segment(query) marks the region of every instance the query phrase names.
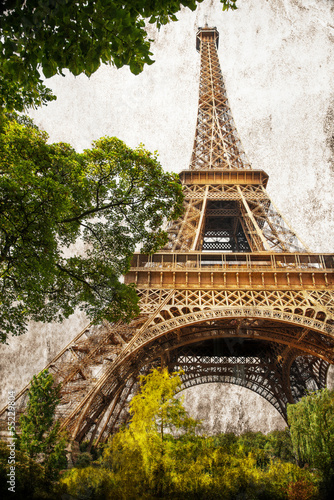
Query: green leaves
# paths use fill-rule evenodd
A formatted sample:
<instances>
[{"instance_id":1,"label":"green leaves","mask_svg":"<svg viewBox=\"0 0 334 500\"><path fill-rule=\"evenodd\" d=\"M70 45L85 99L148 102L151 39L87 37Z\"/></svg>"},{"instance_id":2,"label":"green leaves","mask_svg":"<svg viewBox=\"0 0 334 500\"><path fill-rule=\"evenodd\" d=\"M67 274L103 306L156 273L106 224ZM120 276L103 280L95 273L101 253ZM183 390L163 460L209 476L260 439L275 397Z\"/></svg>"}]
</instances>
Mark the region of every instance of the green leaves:
<instances>
[{"instance_id":1,"label":"green leaves","mask_svg":"<svg viewBox=\"0 0 334 500\"><path fill-rule=\"evenodd\" d=\"M39 78L33 78L28 82L20 84L10 75L6 74L6 70L1 65L1 58L0 60L0 120L4 107L8 111L23 111L26 107L31 107L35 108L56 99L51 90L46 87ZM16 76L22 73L21 65L18 64ZM15 66L14 64L13 70L15 70Z\"/></svg>"},{"instance_id":2,"label":"green leaves","mask_svg":"<svg viewBox=\"0 0 334 500\"><path fill-rule=\"evenodd\" d=\"M174 466L171 448L170 436L165 435L166 431L178 429L190 435L199 422L189 417L180 400L174 397L181 386L180 372L169 374L167 369L153 369L148 375L140 377L140 390L132 399L130 406L131 421L128 427L123 429L110 440L103 453L103 465L113 470L116 484L121 486L124 498L142 498L140 492L142 488L160 493L156 498L166 498L162 493L170 480L169 476ZM133 488L139 489L135 496Z\"/></svg>"},{"instance_id":3,"label":"green leaves","mask_svg":"<svg viewBox=\"0 0 334 500\"><path fill-rule=\"evenodd\" d=\"M332 473L334 465L334 392L325 389L304 397L296 405L288 405L288 417L292 441L295 452L301 461L319 469L323 474L325 478Z\"/></svg>"},{"instance_id":4,"label":"green leaves","mask_svg":"<svg viewBox=\"0 0 334 500\"><path fill-rule=\"evenodd\" d=\"M144 433L156 432L163 438L165 430L179 429L181 428L188 429L190 422L195 426L200 423L189 418L184 408L180 399L176 399L175 394L181 389L181 382L180 373L169 374L167 369L153 369L148 375L140 377L140 389L137 395L132 398L130 405L131 422L130 429L135 433L145 432Z\"/></svg>"},{"instance_id":5,"label":"green leaves","mask_svg":"<svg viewBox=\"0 0 334 500\"><path fill-rule=\"evenodd\" d=\"M66 445L65 437L59 433L59 422L55 422L55 410L59 400L60 385L54 386L53 376L44 370L37 376L33 377L28 394L28 402L26 412L21 416L19 421L20 433L17 437L17 444L19 449L24 452L31 458L35 458L41 454L46 476L50 479L57 479L59 470L66 467L67 462L64 449Z\"/></svg>"},{"instance_id":6,"label":"green leaves","mask_svg":"<svg viewBox=\"0 0 334 500\"><path fill-rule=\"evenodd\" d=\"M4 10L0 10L1 27L0 35L0 105L9 110L22 111L25 106L45 104L52 96L41 89L42 81L39 75L40 68L46 78L59 74L66 68L75 75L83 73L89 76L95 72L102 63L114 64L118 68L128 64L132 73L137 74L143 71L144 65L153 63L150 47L150 40L145 29L145 19L159 27L177 19L176 14L184 6L194 11L201 0L158 0L153 2L149 0L134 0L125 3L121 0L53 0L48 2L36 0L23 1L19 0L6 0ZM236 9L236 0L221 0L224 10Z\"/></svg>"},{"instance_id":7,"label":"green leaves","mask_svg":"<svg viewBox=\"0 0 334 500\"><path fill-rule=\"evenodd\" d=\"M267 435L249 432L239 436L231 434L222 434L214 436L197 435L194 431L198 423L188 417L180 399L176 400L175 395L181 388L180 373L168 374L167 370L153 369L151 373L141 378L141 387L130 403L130 422L109 439L99 464L97 477L105 476L105 487L101 483L94 485L94 469L74 470L68 472L63 482L69 487L68 493L74 496L83 495L85 489L105 497L133 499L137 498L214 499L234 500L240 498L280 500L290 498L319 498L318 477L310 469L297 467L290 452L291 446L288 430ZM179 428L182 432L175 433L175 428Z\"/></svg>"},{"instance_id":8,"label":"green leaves","mask_svg":"<svg viewBox=\"0 0 334 500\"><path fill-rule=\"evenodd\" d=\"M24 334L28 320L43 321L60 321L72 314L77 307L86 312L93 321L99 321L103 318L113 322L121 319L128 321L139 313L138 300L134 287L121 283L120 278L128 271L135 246L142 243L145 252L154 252L166 242L166 234L160 228L162 221L178 217L182 209L182 190L176 175L163 172L157 158L141 146L133 150L116 138L102 138L82 154L78 154L67 144L47 144L47 134L37 129L29 120L17 119L14 115L4 118L0 135L0 333L3 342L11 334Z\"/></svg>"},{"instance_id":9,"label":"green leaves","mask_svg":"<svg viewBox=\"0 0 334 500\"><path fill-rule=\"evenodd\" d=\"M220 0L223 5L223 11L226 11L230 9L232 10L236 10L237 9L237 5L236 4L237 0Z\"/></svg>"}]
</instances>

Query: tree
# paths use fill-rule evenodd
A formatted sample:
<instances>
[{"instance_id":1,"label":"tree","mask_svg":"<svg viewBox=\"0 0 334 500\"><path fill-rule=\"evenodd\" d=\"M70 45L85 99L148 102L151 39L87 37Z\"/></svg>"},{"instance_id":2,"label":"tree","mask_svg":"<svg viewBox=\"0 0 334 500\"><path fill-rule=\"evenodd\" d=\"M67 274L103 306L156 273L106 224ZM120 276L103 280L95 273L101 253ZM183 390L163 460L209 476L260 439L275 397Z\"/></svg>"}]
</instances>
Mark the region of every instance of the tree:
<instances>
[{"instance_id":1,"label":"tree","mask_svg":"<svg viewBox=\"0 0 334 500\"><path fill-rule=\"evenodd\" d=\"M199 422L189 417L182 404L182 400L175 398L176 392L180 389L181 381L179 373L169 374L167 369L153 369L151 373L140 378L140 390L133 398L130 404L130 410L131 418L129 426L118 432L109 442L103 453L103 464L113 470L115 474L116 483L120 484L126 498L140 497L140 493L145 486L156 494L167 493L172 479L173 465L172 442L166 432L178 429L184 433L193 432Z\"/></svg>"},{"instance_id":2,"label":"tree","mask_svg":"<svg viewBox=\"0 0 334 500\"><path fill-rule=\"evenodd\" d=\"M55 386L53 376L46 369L37 376L33 376L28 394L28 402L26 412L20 417L19 422L20 433L17 437L17 447L31 459L39 458L44 467L45 471L45 476L49 479L57 479L59 470L65 468L67 464L65 453L66 440L59 430L60 425L59 421L55 422L55 411L56 407L59 402L60 385Z\"/></svg>"},{"instance_id":3,"label":"tree","mask_svg":"<svg viewBox=\"0 0 334 500\"><path fill-rule=\"evenodd\" d=\"M98 499L119 499L134 500L138 498L162 498L207 500L214 499L234 500L238 498L281 500L289 498L309 500L319 498L316 476L309 469L303 469L292 463L283 463L278 459L268 462L266 468L258 464L255 454L258 450L259 435L248 441L249 449L246 453L241 446L243 439L230 435L209 437L186 433L178 437L168 434L164 434L165 454L161 457L158 443L162 444L158 431L149 463L145 465L135 433L130 434L128 428L126 441L123 429L121 441L117 434L105 450L102 461L94 467L75 468L67 472L60 482L67 488L67 493L74 497ZM152 445L150 434L146 435L148 442L144 450L149 450ZM158 462L165 467L157 468Z\"/></svg>"},{"instance_id":4,"label":"tree","mask_svg":"<svg viewBox=\"0 0 334 500\"><path fill-rule=\"evenodd\" d=\"M133 0L126 2L119 0L30 0L26 2L19 0L3 0L0 9L1 26L0 31L0 73L4 78L0 83L14 81L19 82L23 89L37 90L41 83L39 68L43 71L45 77L49 78L57 73L62 74L63 69L67 68L75 75L82 73L90 75L96 71L102 63L112 63L118 68L127 64L135 75L143 70L144 64L152 64L149 38L145 28L146 21L159 27L177 19L175 15L183 6L194 10L202 0ZM224 9L236 9L236 0L221 0ZM13 100L5 85L3 99L8 107Z\"/></svg>"},{"instance_id":5,"label":"tree","mask_svg":"<svg viewBox=\"0 0 334 500\"><path fill-rule=\"evenodd\" d=\"M177 218L182 210L182 189L177 176L163 171L155 153L151 154L141 146L133 150L116 138L105 137L93 143L93 147L79 155L67 143L47 144L47 133L38 130L28 119L21 123L12 118L5 118L0 132L0 334L4 342L10 333L18 335L26 331L28 320L43 321L60 321L73 313L76 307L83 309L94 322L105 318L110 321L129 320L139 313L138 300L134 287L120 282L120 277L128 271L135 247L141 242L143 252L154 252L167 241L167 234L159 228L163 221ZM75 244L80 240L84 248L76 250Z\"/></svg>"},{"instance_id":6,"label":"tree","mask_svg":"<svg viewBox=\"0 0 334 500\"><path fill-rule=\"evenodd\" d=\"M295 460L295 456L293 450L291 438L290 431L287 426L283 431L275 430L266 435L267 441L265 445L265 449L271 458L278 458L283 461L294 462Z\"/></svg>"},{"instance_id":7,"label":"tree","mask_svg":"<svg viewBox=\"0 0 334 500\"><path fill-rule=\"evenodd\" d=\"M182 382L180 376L182 372L177 372L170 374L166 368L161 370L153 369L148 375L140 377L140 390L132 399L130 405L131 425L131 429L139 433L158 433L163 441L165 432L180 428L188 430L197 426L199 422L189 417L182 404L182 400L175 398L176 393L180 390Z\"/></svg>"},{"instance_id":8,"label":"tree","mask_svg":"<svg viewBox=\"0 0 334 500\"><path fill-rule=\"evenodd\" d=\"M300 461L306 463L322 472L324 477L328 478L333 475L334 463L334 392L326 389L310 394L302 398L297 404L289 405L287 410L292 442L294 450Z\"/></svg>"}]
</instances>

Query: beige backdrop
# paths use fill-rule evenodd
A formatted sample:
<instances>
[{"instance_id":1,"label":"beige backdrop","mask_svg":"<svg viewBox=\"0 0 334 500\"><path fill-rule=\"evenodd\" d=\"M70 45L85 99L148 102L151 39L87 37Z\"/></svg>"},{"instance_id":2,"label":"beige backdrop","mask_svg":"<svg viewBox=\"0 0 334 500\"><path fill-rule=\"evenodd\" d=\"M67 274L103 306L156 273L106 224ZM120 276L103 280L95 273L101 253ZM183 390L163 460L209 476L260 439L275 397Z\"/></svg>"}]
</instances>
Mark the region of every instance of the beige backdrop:
<instances>
[{"instance_id":1,"label":"beige backdrop","mask_svg":"<svg viewBox=\"0 0 334 500\"><path fill-rule=\"evenodd\" d=\"M179 14L179 21L157 31L149 27L150 36L155 40L153 47L155 63L138 76L133 76L127 68L120 69L104 66L89 79L84 76L55 77L47 81L58 97L57 101L42 109L30 113L40 127L48 131L51 141L69 141L78 151L88 147L92 141L104 135L117 136L133 147L142 141L149 150L158 150L161 162L166 170L179 171L188 167L194 135L197 110L199 69L199 56L195 49L196 28L207 23L218 28L220 35L219 56L232 110L242 143L254 168L264 170L270 175L268 192L285 217L312 251L333 252L334 202L333 190L334 162L334 5L332 0L238 0L239 10L223 14L219 0L205 0L194 13L186 9ZM204 418L208 432L256 430L266 431L284 426L284 422L274 408L250 391L232 386L210 384L185 391L186 403L194 415ZM5 403L8 388L18 390L56 354L88 321L79 313L61 325L33 325L26 336L12 339L9 346L1 346L1 406Z\"/></svg>"}]
</instances>

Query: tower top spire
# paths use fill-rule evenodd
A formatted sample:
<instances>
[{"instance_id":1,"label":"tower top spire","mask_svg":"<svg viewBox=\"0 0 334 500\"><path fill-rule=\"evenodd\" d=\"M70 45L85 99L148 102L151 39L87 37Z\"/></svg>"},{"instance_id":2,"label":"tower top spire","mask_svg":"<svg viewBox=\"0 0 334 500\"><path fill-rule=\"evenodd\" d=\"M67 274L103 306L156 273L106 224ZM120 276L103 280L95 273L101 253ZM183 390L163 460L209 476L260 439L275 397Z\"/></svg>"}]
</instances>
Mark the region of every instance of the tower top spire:
<instances>
[{"instance_id":1,"label":"tower top spire","mask_svg":"<svg viewBox=\"0 0 334 500\"><path fill-rule=\"evenodd\" d=\"M199 52L200 50L200 46L202 41L215 41L216 47L218 50L219 42L219 33L216 27L208 27L208 25L206 21L205 27L199 27L196 36L196 48Z\"/></svg>"},{"instance_id":2,"label":"tower top spire","mask_svg":"<svg viewBox=\"0 0 334 500\"><path fill-rule=\"evenodd\" d=\"M216 27L199 27L196 36L196 49L201 53L201 66L199 90L199 104L194 146L190 166L192 170L205 169L227 170L244 169L250 169L251 167L246 158L232 116L220 67L217 50L219 42L219 33Z\"/></svg>"}]
</instances>

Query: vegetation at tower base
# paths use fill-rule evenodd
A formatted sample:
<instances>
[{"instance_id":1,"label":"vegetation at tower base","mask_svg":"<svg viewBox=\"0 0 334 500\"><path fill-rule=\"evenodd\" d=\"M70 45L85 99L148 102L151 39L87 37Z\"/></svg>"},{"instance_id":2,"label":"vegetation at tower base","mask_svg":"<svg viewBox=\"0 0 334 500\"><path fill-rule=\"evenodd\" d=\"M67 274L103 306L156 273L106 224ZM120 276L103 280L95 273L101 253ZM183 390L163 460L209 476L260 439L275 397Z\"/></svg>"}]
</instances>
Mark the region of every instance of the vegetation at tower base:
<instances>
[{"instance_id":1,"label":"vegetation at tower base","mask_svg":"<svg viewBox=\"0 0 334 500\"><path fill-rule=\"evenodd\" d=\"M13 440L15 446L12 461L8 464L9 451L8 444L0 441L0 495L2 499L15 498L24 500L35 499L59 499L63 489L59 483L59 472L67 467L67 461L65 452L66 442L66 436L59 431L59 422L55 421L55 409L59 401L60 386L55 386L53 376L45 370L33 378L28 393L28 403L25 413L19 418L18 432ZM7 476L10 464L15 467L15 495L8 491Z\"/></svg>"},{"instance_id":2,"label":"vegetation at tower base","mask_svg":"<svg viewBox=\"0 0 334 500\"><path fill-rule=\"evenodd\" d=\"M65 451L66 443L66 437L59 429L60 425L59 421L55 421L55 410L59 400L60 385L55 386L53 376L45 369L37 376L33 376L28 393L28 402L26 410L19 420L19 434L17 434L17 448L23 452L30 458L40 461L44 467L46 478L53 480L59 478L59 470L66 468L67 464Z\"/></svg>"},{"instance_id":3,"label":"vegetation at tower base","mask_svg":"<svg viewBox=\"0 0 334 500\"><path fill-rule=\"evenodd\" d=\"M0 496L1 500L59 500L64 492L64 487L57 481L51 481L47 474L43 465L30 458L23 452L17 449L15 451L15 493L8 491L8 474L10 470L10 466L8 463L8 447L6 442L0 441Z\"/></svg>"},{"instance_id":4,"label":"vegetation at tower base","mask_svg":"<svg viewBox=\"0 0 334 500\"><path fill-rule=\"evenodd\" d=\"M320 471L327 486L334 490L334 392L325 389L320 391L310 394L302 398L297 404L288 406L288 418L293 446L301 463L306 463Z\"/></svg>"},{"instance_id":5,"label":"vegetation at tower base","mask_svg":"<svg viewBox=\"0 0 334 500\"><path fill-rule=\"evenodd\" d=\"M181 386L180 374L174 373L169 376L167 369L161 370L154 369L151 373L141 379L141 387L139 392L132 400L130 404L131 421L129 426L118 433L110 442L104 451L103 459L105 464L115 472L117 481L122 481L123 489L129 484L136 488L143 483L156 494L162 494L168 491L171 479L170 474L172 463L170 453L170 444L166 432L176 430L193 433L199 423L188 416L182 404L181 400L174 398L176 392ZM129 469L127 463L137 461L137 467Z\"/></svg>"},{"instance_id":6,"label":"vegetation at tower base","mask_svg":"<svg viewBox=\"0 0 334 500\"><path fill-rule=\"evenodd\" d=\"M58 400L58 387L54 386L52 376L45 371L32 380L30 392L30 399L26 414L20 421L21 434L17 444L15 463L17 488L15 498L28 500L33 499L44 499L74 498L98 500L156 499L160 498L204 500L216 499L233 500L237 498L265 500L322 500L332 498L324 487L324 476L318 472L321 468L320 462L313 468L297 466L289 430L273 432L267 435L249 432L239 436L224 434L213 436L199 435L200 423L189 417L182 405L182 399L176 399L175 394L181 387L180 373L168 374L167 370L158 369L141 378L141 389L132 401L130 410L131 418L129 424L112 437L104 447L98 459L95 453L95 461L79 459L75 467L64 473L57 481L59 468L65 465L62 440L54 430L54 410ZM1 498L9 498L6 483L6 475L8 471L8 449L6 443L0 443L0 488ZM316 396L321 400L319 406L323 408L322 418L330 413L329 408L333 408L332 393L324 391ZM309 414L310 421L316 420L317 405L312 405ZM313 439L314 428L306 426L303 435ZM81 458L87 458L88 453L82 453Z\"/></svg>"},{"instance_id":7,"label":"vegetation at tower base","mask_svg":"<svg viewBox=\"0 0 334 500\"><path fill-rule=\"evenodd\" d=\"M62 477L61 482L67 489L67 493L76 498L105 499L155 499L160 498L206 500L215 499L234 500L238 498L266 500L279 499L309 500L318 498L318 477L316 473L295 464L288 430L264 435L260 433L247 433L241 436L229 434L208 437L199 435L200 424L187 416L180 399L175 399L174 394L180 387L180 377L176 372L169 376L166 370L155 370L142 379L140 392L132 399L130 424L109 439L99 460L83 468L81 463Z\"/></svg>"},{"instance_id":8,"label":"vegetation at tower base","mask_svg":"<svg viewBox=\"0 0 334 500\"><path fill-rule=\"evenodd\" d=\"M143 70L144 64L152 64L150 46L151 42L145 28L145 21L154 24L159 28L171 21L177 21L176 14L183 6L193 10L204 0L133 0L126 2L119 0L32 0L25 2L18 0L2 0L0 10L0 104L8 110L20 110L27 105L38 105L50 96L48 89L43 85L39 70L48 78L56 74L63 74L64 68L68 69L75 75L83 73L89 76L97 70L102 63L111 63L119 68L127 64L135 75ZM236 0L221 0L224 9L236 9Z\"/></svg>"},{"instance_id":9,"label":"vegetation at tower base","mask_svg":"<svg viewBox=\"0 0 334 500\"><path fill-rule=\"evenodd\" d=\"M127 272L136 246L140 242L145 253L154 252L167 241L167 235L160 228L163 221L177 218L182 210L183 194L177 175L164 172L155 155L140 146L133 150L116 138L104 137L95 142L92 148L79 155L69 144L47 144L47 133L38 130L28 119L17 119L11 116L4 119L0 133L0 271L0 334L3 342L9 334L19 335L25 331L29 319L46 322L59 321L73 313L76 307L83 309L94 322L105 318L110 321L127 320L139 314L138 299L134 287L120 282L120 277ZM85 249L77 252L74 245L80 240Z\"/></svg>"}]
</instances>

